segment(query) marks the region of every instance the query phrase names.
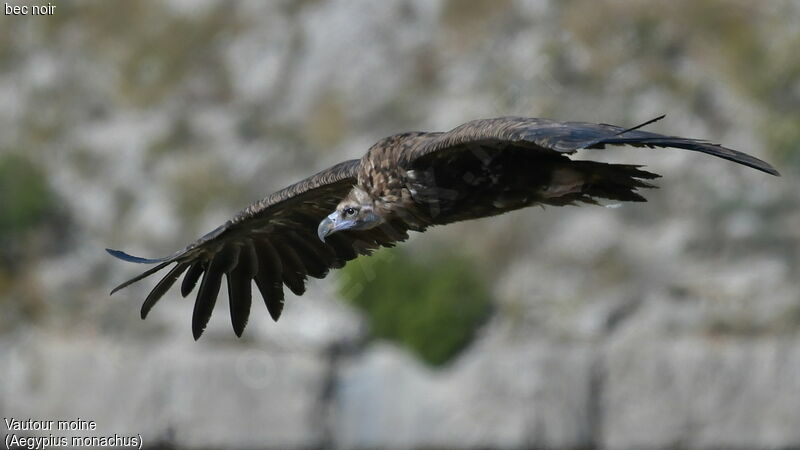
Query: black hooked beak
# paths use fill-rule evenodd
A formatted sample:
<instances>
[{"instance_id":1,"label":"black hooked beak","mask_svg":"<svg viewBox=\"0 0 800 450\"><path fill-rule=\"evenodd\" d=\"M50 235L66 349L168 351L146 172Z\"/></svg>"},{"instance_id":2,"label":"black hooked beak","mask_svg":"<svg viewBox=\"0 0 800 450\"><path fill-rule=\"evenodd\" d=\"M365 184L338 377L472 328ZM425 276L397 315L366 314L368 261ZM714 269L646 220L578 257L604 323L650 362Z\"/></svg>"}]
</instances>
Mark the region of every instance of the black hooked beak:
<instances>
[{"instance_id":1,"label":"black hooked beak","mask_svg":"<svg viewBox=\"0 0 800 450\"><path fill-rule=\"evenodd\" d=\"M318 227L318 236L320 240L324 242L326 237L335 232L346 227L345 223L341 223L340 219L338 219L338 212L334 212L321 221Z\"/></svg>"},{"instance_id":2,"label":"black hooked beak","mask_svg":"<svg viewBox=\"0 0 800 450\"><path fill-rule=\"evenodd\" d=\"M379 225L383 222L381 218L373 213L363 214L359 217L344 217L339 211L335 211L320 222L317 230L319 239L324 242L326 237L336 232L344 230L363 230L372 228Z\"/></svg>"}]
</instances>

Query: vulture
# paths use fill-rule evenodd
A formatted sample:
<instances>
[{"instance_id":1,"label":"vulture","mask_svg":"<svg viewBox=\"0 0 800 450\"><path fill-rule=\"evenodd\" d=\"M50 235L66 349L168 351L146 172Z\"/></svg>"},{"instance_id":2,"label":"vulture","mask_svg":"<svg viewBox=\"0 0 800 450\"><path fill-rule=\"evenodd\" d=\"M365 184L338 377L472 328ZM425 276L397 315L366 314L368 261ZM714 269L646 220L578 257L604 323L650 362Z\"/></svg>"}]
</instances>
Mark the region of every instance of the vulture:
<instances>
[{"instance_id":1,"label":"vulture","mask_svg":"<svg viewBox=\"0 0 800 450\"><path fill-rule=\"evenodd\" d=\"M240 337L248 321L252 300L253 280L272 319L278 321L284 305L284 285L297 296L304 294L306 277L324 278L330 269L343 267L348 261L382 247L390 247L408 238L409 231L421 232L432 226L497 215L534 205L555 205L596 204L600 201L645 202L638 189L654 187L649 181L660 176L633 165L569 159L578 150L600 150L611 144L651 148L676 148L709 154L777 176L778 172L768 163L744 153L705 141L641 131L642 127L665 117L660 117L628 129L613 125L557 121L539 118L505 117L470 121L447 132L405 132L381 139L359 159L344 161L274 193L249 206L222 225L170 256L155 259L139 258L118 250L106 249L113 256L128 262L155 265L150 269L114 288L112 293L163 270L167 271L145 298L140 310L142 319L181 277L180 292L185 298L199 285L192 317L192 329L195 340L201 336L211 316L225 276L233 331Z\"/></svg>"}]
</instances>

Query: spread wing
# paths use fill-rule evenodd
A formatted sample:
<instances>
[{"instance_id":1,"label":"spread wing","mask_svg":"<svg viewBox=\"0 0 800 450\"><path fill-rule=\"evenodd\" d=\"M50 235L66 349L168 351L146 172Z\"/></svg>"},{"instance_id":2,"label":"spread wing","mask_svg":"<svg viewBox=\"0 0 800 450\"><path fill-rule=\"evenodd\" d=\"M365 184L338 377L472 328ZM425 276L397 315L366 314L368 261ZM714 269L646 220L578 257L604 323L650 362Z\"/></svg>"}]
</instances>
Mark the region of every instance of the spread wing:
<instances>
[{"instance_id":1,"label":"spread wing","mask_svg":"<svg viewBox=\"0 0 800 450\"><path fill-rule=\"evenodd\" d=\"M457 221L491 216L533 205L563 205L583 203L596 203L600 200L625 201L646 201L636 190L653 187L648 181L659 176L643 170L638 166L574 160L565 156L582 149L602 149L607 145L628 145L640 147L672 147L709 154L777 176L777 171L765 162L741 152L700 140L657 134L638 129L662 117L628 129L612 125L557 121L535 118L509 117L470 121L448 132L415 134L398 157L402 166L409 169L409 187L430 224L445 224Z\"/></svg>"},{"instance_id":2,"label":"spread wing","mask_svg":"<svg viewBox=\"0 0 800 450\"><path fill-rule=\"evenodd\" d=\"M406 153L406 162L419 164L423 164L475 146L493 146L497 148L512 145L565 154L570 154L582 149L603 149L607 145L627 145L639 147L671 147L704 153L735 162L774 175L780 175L771 165L750 155L702 140L663 135L639 130L640 128L663 118L662 116L628 129L613 125L578 122L561 122L540 118L506 117L470 121L448 132L437 134L435 138L423 140L413 151Z\"/></svg>"},{"instance_id":3,"label":"spread wing","mask_svg":"<svg viewBox=\"0 0 800 450\"><path fill-rule=\"evenodd\" d=\"M388 246L407 237L405 233L389 235L380 230L336 233L323 242L318 239L316 232L319 222L335 208L356 182L357 160L349 160L336 165L275 193L247 208L221 226L179 251L165 258L149 259L132 256L117 250L106 250L113 256L134 263L155 264L152 268L116 287L112 293L171 266L145 299L141 309L141 317L145 318L150 310L167 291L183 276L180 291L185 298L200 283L193 312L192 329L195 340L202 334L211 316L224 276L226 277L232 324L236 335L240 337L248 321L251 305L251 280L255 281L272 319L277 320L282 312L284 297L283 284L298 296L304 293L306 276L323 278L331 268L340 268L348 261L382 246Z\"/></svg>"}]
</instances>

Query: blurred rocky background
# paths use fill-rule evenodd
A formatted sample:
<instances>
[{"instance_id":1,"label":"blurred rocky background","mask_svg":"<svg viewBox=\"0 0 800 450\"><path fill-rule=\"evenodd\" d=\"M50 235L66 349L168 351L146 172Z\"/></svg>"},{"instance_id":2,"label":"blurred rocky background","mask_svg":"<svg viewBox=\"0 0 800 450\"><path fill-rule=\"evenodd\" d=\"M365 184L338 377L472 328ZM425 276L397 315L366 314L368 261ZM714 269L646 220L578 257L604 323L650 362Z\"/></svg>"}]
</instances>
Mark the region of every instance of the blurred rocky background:
<instances>
[{"instance_id":1,"label":"blurred rocky background","mask_svg":"<svg viewBox=\"0 0 800 450\"><path fill-rule=\"evenodd\" d=\"M93 419L101 436L141 434L146 448L800 448L800 3L791 0L625 1L400 0L212 1L59 1L54 16L0 16L0 416L20 419ZM289 296L283 318L276 325L257 300L244 338L237 340L230 328L224 293L206 334L195 344L190 334L191 301L170 292L143 323L137 313L152 279L109 297L109 290L141 268L108 257L105 246L153 257L171 253L262 196L343 159L359 157L378 138L406 130L446 130L472 118L519 115L633 125L666 112L668 116L650 130L710 139L770 160L784 175L781 179L688 151L616 149L596 157L645 165L664 176L645 204L602 207L535 209L434 230L311 284L305 297Z\"/></svg>"}]
</instances>

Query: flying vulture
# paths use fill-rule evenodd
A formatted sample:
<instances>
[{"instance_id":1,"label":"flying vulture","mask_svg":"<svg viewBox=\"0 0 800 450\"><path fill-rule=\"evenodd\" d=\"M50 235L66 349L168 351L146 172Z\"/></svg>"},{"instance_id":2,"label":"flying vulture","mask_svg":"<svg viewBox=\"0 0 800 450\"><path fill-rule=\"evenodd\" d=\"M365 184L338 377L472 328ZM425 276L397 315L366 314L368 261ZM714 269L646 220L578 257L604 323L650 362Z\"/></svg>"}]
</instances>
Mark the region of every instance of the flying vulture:
<instances>
[{"instance_id":1,"label":"flying vulture","mask_svg":"<svg viewBox=\"0 0 800 450\"><path fill-rule=\"evenodd\" d=\"M767 163L747 154L705 141L658 134L639 130L663 116L627 130L614 125L556 121L538 118L508 117L470 121L447 132L406 132L381 139L360 159L342 162L257 201L219 227L179 251L165 258L147 259L108 249L109 254L125 261L156 265L143 273L117 286L112 293L162 270L168 269L146 298L140 310L143 320L162 296L183 276L179 291L186 298L200 282L192 317L193 338L200 338L212 314L222 281L226 276L232 326L237 337L242 334L247 323L252 302L251 283L253 279L272 318L277 321L284 306L284 285L297 296L303 294L307 277L324 278L331 268L340 268L353 258L407 239L409 231L421 232L432 226L496 215L534 205L598 204L598 200L646 202L637 189L655 187L647 182L660 176L637 166L571 159L567 156L581 150L605 149L606 145L629 145L639 147L670 147L700 152L725 159L774 175L779 173Z\"/></svg>"}]
</instances>

